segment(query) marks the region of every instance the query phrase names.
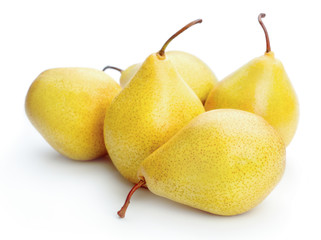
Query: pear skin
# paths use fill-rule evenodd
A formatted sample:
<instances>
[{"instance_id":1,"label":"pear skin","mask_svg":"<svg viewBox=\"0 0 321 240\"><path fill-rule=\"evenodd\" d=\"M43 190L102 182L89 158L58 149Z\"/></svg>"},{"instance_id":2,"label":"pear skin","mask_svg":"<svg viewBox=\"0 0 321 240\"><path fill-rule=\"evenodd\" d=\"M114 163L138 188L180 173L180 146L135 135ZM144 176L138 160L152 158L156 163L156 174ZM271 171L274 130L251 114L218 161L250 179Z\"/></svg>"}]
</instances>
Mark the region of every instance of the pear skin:
<instances>
[{"instance_id":1,"label":"pear skin","mask_svg":"<svg viewBox=\"0 0 321 240\"><path fill-rule=\"evenodd\" d=\"M201 60L195 56L191 54L185 52L179 51L170 51L166 53L166 54L173 64L177 71L190 88L194 91L204 105L208 95L214 87L218 82L217 78L209 67ZM123 88L129 82L138 70L141 64L134 64L129 67L121 72L120 84Z\"/></svg>"},{"instance_id":2,"label":"pear skin","mask_svg":"<svg viewBox=\"0 0 321 240\"><path fill-rule=\"evenodd\" d=\"M296 131L299 117L299 107L296 94L281 62L274 57L274 53L270 50L269 41L265 27L264 26L267 42L267 52L262 56L254 59L218 83L210 93L205 104L205 109L208 110L223 108L230 108L248 111L259 115L266 119L269 123L279 131L286 145L289 145ZM260 14L259 21L264 16Z\"/></svg>"},{"instance_id":3,"label":"pear skin","mask_svg":"<svg viewBox=\"0 0 321 240\"><path fill-rule=\"evenodd\" d=\"M118 213L120 217L124 217L131 195L141 186L147 186L149 190L155 194L186 205L214 214L227 216L241 214L253 208L265 199L281 179L285 168L285 145L279 133L268 122L258 115L244 111L232 109L220 109L206 112L195 118L168 141L149 156L142 162L138 172L139 181L130 192L123 207Z\"/></svg>"},{"instance_id":4,"label":"pear skin","mask_svg":"<svg viewBox=\"0 0 321 240\"><path fill-rule=\"evenodd\" d=\"M137 72L141 66L141 63L137 64L134 64L130 66L124 70L121 71L121 76L119 80L120 84L121 87L124 88L134 76Z\"/></svg>"},{"instance_id":5,"label":"pear skin","mask_svg":"<svg viewBox=\"0 0 321 240\"><path fill-rule=\"evenodd\" d=\"M107 108L109 107L113 98L120 92L121 88L113 79L103 72L95 69L83 68L58 68L45 71L38 76L31 86L26 97L25 107L28 118L34 126L52 147L62 154L74 160L91 160L106 155L106 149L104 144L103 125Z\"/></svg>"},{"instance_id":6,"label":"pear skin","mask_svg":"<svg viewBox=\"0 0 321 240\"><path fill-rule=\"evenodd\" d=\"M107 112L104 127L105 143L109 154L114 164L118 170L125 178L134 183L138 183L137 171L142 161L154 151L166 142L179 130L195 117L204 112L204 107L193 91L185 83L177 72L170 60L166 56L161 56L157 53L151 55L146 59L130 82L114 100Z\"/></svg>"},{"instance_id":7,"label":"pear skin","mask_svg":"<svg viewBox=\"0 0 321 240\"><path fill-rule=\"evenodd\" d=\"M150 55L140 66L140 68L131 80L121 92L113 101L110 107L107 111L104 126L105 144L112 161L116 168L125 178L134 183L138 182L137 172L140 165L143 160L158 148L165 143L178 131L194 118L205 111L205 110L200 100L180 76L165 52L167 45L177 36L190 27L203 21L199 19L189 23L169 38L158 52Z\"/></svg>"},{"instance_id":8,"label":"pear skin","mask_svg":"<svg viewBox=\"0 0 321 240\"><path fill-rule=\"evenodd\" d=\"M185 52L179 51L169 51L168 54L169 59L172 61L177 71L182 77L183 79L195 93L199 98L204 105L208 95L218 82L217 78L212 71L202 60L191 54Z\"/></svg>"}]
</instances>

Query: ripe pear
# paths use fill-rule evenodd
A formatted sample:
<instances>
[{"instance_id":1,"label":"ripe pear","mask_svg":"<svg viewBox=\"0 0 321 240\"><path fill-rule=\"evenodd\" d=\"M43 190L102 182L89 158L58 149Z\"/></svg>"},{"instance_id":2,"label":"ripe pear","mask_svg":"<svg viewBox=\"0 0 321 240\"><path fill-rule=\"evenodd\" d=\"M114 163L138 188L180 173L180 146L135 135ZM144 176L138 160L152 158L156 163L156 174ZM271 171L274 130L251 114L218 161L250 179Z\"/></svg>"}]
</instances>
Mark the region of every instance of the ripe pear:
<instances>
[{"instance_id":1,"label":"ripe pear","mask_svg":"<svg viewBox=\"0 0 321 240\"><path fill-rule=\"evenodd\" d=\"M266 14L259 14L259 21L262 26L265 33L267 46L266 53L262 56L254 59L218 83L209 95L204 107L207 111L209 110L223 108L230 108L239 109L255 113L263 117L274 127L279 131L286 145L289 145L295 133L297 127L299 115L299 110L298 101L294 90L282 64L279 60L275 58L273 53L270 48L270 44L267 31L261 19Z\"/></svg>"},{"instance_id":2,"label":"ripe pear","mask_svg":"<svg viewBox=\"0 0 321 240\"><path fill-rule=\"evenodd\" d=\"M141 66L141 63L137 63L130 66L124 70L121 71L121 75L119 81L121 87L124 88L129 82L137 72ZM169 52L166 52L166 55L168 56Z\"/></svg>"},{"instance_id":3,"label":"ripe pear","mask_svg":"<svg viewBox=\"0 0 321 240\"><path fill-rule=\"evenodd\" d=\"M218 82L217 78L209 67L201 60L195 56L191 54L185 52L179 51L170 51L165 53L183 79L195 93L199 98L204 105L207 97L210 92ZM123 70L115 68L121 72L120 85L124 88L136 73L140 67L141 63L137 64L134 64ZM105 68L113 68L115 67L108 66Z\"/></svg>"},{"instance_id":4,"label":"ripe pear","mask_svg":"<svg viewBox=\"0 0 321 240\"><path fill-rule=\"evenodd\" d=\"M167 142L149 156L142 162L137 175L139 181L130 192L123 207L118 213L120 217L124 217L132 194L141 186L147 186L149 190L155 194L195 208L219 215L235 215L243 213L253 208L265 199L281 179L285 168L285 145L279 133L268 122L258 115L246 111L231 109L220 109L206 112L198 116L176 134Z\"/></svg>"},{"instance_id":5,"label":"ripe pear","mask_svg":"<svg viewBox=\"0 0 321 240\"><path fill-rule=\"evenodd\" d=\"M121 88L114 80L102 71L86 68L58 68L45 71L40 74L31 85L26 97L25 107L28 118L34 126L52 147L62 154L74 160L91 160L107 154L106 149L104 144L103 129L105 114L113 98L120 92Z\"/></svg>"},{"instance_id":6,"label":"ripe pear","mask_svg":"<svg viewBox=\"0 0 321 240\"><path fill-rule=\"evenodd\" d=\"M167 45L174 37L196 23L202 22L198 20L187 25L174 35L167 41L159 52L150 55L142 64L140 68L130 82L113 101L110 107L107 111L104 125L105 141L106 147L113 163L118 170L125 178L134 183L138 181L137 176L137 172L141 162L154 151L166 142L179 130L195 117L204 112L204 107L193 91L188 87L164 52Z\"/></svg>"},{"instance_id":7,"label":"ripe pear","mask_svg":"<svg viewBox=\"0 0 321 240\"><path fill-rule=\"evenodd\" d=\"M185 81L195 93L199 98L204 105L208 95L218 82L217 78L212 71L202 60L191 54L185 52L179 51L169 51L168 54L169 58L173 63L176 69Z\"/></svg>"}]
</instances>

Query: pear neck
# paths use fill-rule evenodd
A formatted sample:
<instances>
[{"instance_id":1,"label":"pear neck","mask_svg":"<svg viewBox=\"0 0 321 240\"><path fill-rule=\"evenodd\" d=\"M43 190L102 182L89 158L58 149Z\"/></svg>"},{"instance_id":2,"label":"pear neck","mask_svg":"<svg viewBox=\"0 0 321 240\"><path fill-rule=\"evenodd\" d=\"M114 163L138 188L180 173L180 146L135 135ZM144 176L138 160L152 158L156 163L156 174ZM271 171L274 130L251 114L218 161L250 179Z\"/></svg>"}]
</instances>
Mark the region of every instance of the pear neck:
<instances>
[{"instance_id":1,"label":"pear neck","mask_svg":"<svg viewBox=\"0 0 321 240\"><path fill-rule=\"evenodd\" d=\"M265 52L265 54L263 55L274 58L274 52L270 51L269 52Z\"/></svg>"},{"instance_id":2,"label":"pear neck","mask_svg":"<svg viewBox=\"0 0 321 240\"><path fill-rule=\"evenodd\" d=\"M165 52L163 55L159 54L159 52L157 52L156 55L157 59L160 60L165 60L166 58Z\"/></svg>"}]
</instances>

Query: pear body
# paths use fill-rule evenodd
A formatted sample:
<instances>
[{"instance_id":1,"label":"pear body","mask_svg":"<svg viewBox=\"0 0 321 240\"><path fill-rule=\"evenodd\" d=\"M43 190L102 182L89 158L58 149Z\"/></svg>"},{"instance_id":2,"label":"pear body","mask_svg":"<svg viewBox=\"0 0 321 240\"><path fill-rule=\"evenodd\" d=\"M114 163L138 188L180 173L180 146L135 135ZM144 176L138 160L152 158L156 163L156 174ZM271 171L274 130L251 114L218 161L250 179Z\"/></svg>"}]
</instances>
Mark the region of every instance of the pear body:
<instances>
[{"instance_id":1,"label":"pear body","mask_svg":"<svg viewBox=\"0 0 321 240\"><path fill-rule=\"evenodd\" d=\"M295 133L297 127L299 115L299 110L298 101L294 90L282 64L279 60L275 59L272 51L262 56L254 59L224 79L211 91L205 104L205 109L208 110L223 108L230 108L248 111L259 115L266 119L269 123L279 131L286 145L290 143Z\"/></svg>"},{"instance_id":2,"label":"pear body","mask_svg":"<svg viewBox=\"0 0 321 240\"><path fill-rule=\"evenodd\" d=\"M103 72L98 70L86 68L58 68L45 71L38 76L32 84L26 96L25 108L28 118L34 126L52 147L62 154L74 160L90 160L107 154L104 143L103 130L103 125L106 111L114 97L120 92L121 88L113 79Z\"/></svg>"},{"instance_id":3,"label":"pear body","mask_svg":"<svg viewBox=\"0 0 321 240\"><path fill-rule=\"evenodd\" d=\"M259 204L272 190L280 180L285 168L285 146L278 132L261 117L245 111L230 109L220 109L203 113L194 119L167 142L143 161L138 173L139 178L145 179L146 185L151 192L174 201L218 215L234 215L244 213Z\"/></svg>"},{"instance_id":4,"label":"pear body","mask_svg":"<svg viewBox=\"0 0 321 240\"><path fill-rule=\"evenodd\" d=\"M126 88L125 87L137 72L141 66L141 63L137 63L130 66L121 72L121 76L119 80L120 85L122 88Z\"/></svg>"},{"instance_id":5,"label":"pear body","mask_svg":"<svg viewBox=\"0 0 321 240\"><path fill-rule=\"evenodd\" d=\"M118 170L125 178L134 183L138 182L137 171L141 162L154 151L163 144L179 130L195 117L205 111L202 104L195 94L186 84L181 78L171 63L166 57L162 58L157 54L151 54L145 61L130 82L114 100L107 111L104 128L106 148L114 164Z\"/></svg>"},{"instance_id":6,"label":"pear body","mask_svg":"<svg viewBox=\"0 0 321 240\"><path fill-rule=\"evenodd\" d=\"M179 51L170 51L166 53L166 54L175 67L177 71L183 79L195 93L198 96L202 103L205 103L208 95L217 83L218 81L216 77L210 68L201 60L195 56L191 54L185 52ZM120 80L120 85L123 87L128 83L135 74L139 68L141 64L134 64L129 67L123 71Z\"/></svg>"}]
</instances>

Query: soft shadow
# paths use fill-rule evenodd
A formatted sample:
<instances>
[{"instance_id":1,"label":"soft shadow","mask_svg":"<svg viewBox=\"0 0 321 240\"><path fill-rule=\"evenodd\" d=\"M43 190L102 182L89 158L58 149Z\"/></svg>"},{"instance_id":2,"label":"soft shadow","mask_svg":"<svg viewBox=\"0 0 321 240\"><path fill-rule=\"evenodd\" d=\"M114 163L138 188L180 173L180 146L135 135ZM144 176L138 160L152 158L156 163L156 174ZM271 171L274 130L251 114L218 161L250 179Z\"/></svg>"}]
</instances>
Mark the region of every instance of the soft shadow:
<instances>
[{"instance_id":1,"label":"soft shadow","mask_svg":"<svg viewBox=\"0 0 321 240\"><path fill-rule=\"evenodd\" d=\"M92 160L85 161L73 160L64 156L58 152L53 149L47 148L48 149L38 148L39 149L34 149L35 161L38 161L38 164L42 165L46 165L46 167L64 168L68 167L69 169L73 169L81 171L85 168L88 174L95 174L95 171L99 170L103 169L107 171L105 175L110 182L110 178L114 178L116 183L116 181L122 184L130 189L133 185L125 179L118 171L113 164L109 156L108 155ZM101 171L98 172L101 173Z\"/></svg>"}]
</instances>

